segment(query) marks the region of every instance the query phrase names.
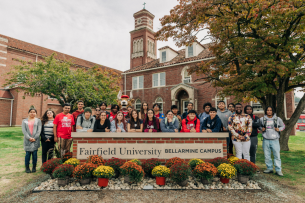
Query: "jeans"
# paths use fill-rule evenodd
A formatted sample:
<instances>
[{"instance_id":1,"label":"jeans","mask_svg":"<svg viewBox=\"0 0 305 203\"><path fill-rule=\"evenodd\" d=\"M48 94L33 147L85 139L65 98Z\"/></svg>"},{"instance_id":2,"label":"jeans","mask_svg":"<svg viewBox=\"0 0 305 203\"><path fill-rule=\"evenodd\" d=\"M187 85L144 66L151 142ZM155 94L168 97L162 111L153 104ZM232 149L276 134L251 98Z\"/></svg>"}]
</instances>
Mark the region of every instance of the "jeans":
<instances>
[{"instance_id":1,"label":"jeans","mask_svg":"<svg viewBox=\"0 0 305 203\"><path fill-rule=\"evenodd\" d=\"M265 159L265 163L267 167L268 170L273 170L273 162L271 156L271 151L273 152L275 169L277 171L281 171L281 165L280 152L280 148L279 139L272 140L264 139L263 142L263 147Z\"/></svg>"},{"instance_id":2,"label":"jeans","mask_svg":"<svg viewBox=\"0 0 305 203\"><path fill-rule=\"evenodd\" d=\"M250 161L250 156L249 154L251 142L252 141L242 142L233 141L234 146L236 151L236 157L240 159L242 159L242 154L244 157L244 159L248 159L246 160Z\"/></svg>"},{"instance_id":3,"label":"jeans","mask_svg":"<svg viewBox=\"0 0 305 203\"><path fill-rule=\"evenodd\" d=\"M36 150L32 152L28 151L26 151L25 160L25 164L27 167L30 163L30 159L32 154L32 159L33 165L36 165L37 163L37 151L39 150Z\"/></svg>"},{"instance_id":4,"label":"jeans","mask_svg":"<svg viewBox=\"0 0 305 203\"><path fill-rule=\"evenodd\" d=\"M255 164L256 160L256 154L258 142L258 140L257 136L253 136L251 137L250 138L251 142L250 151L250 161Z\"/></svg>"},{"instance_id":5,"label":"jeans","mask_svg":"<svg viewBox=\"0 0 305 203\"><path fill-rule=\"evenodd\" d=\"M44 141L41 142L42 146L42 163L46 162L48 158L49 161L53 156L53 151L50 152L48 157L47 158L48 153L47 155L48 150L52 148L54 149L54 145L55 143L51 141L52 142L42 142Z\"/></svg>"}]
</instances>

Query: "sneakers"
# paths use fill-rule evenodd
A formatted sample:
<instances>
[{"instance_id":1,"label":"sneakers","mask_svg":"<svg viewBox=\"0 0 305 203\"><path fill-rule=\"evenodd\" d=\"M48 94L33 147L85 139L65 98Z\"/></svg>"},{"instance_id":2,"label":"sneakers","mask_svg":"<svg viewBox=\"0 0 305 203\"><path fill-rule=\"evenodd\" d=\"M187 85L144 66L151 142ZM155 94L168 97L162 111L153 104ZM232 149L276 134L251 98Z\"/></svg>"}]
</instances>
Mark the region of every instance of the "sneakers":
<instances>
[{"instance_id":1,"label":"sneakers","mask_svg":"<svg viewBox=\"0 0 305 203\"><path fill-rule=\"evenodd\" d=\"M276 174L279 176L283 176L283 175L282 171L276 171Z\"/></svg>"},{"instance_id":2,"label":"sneakers","mask_svg":"<svg viewBox=\"0 0 305 203\"><path fill-rule=\"evenodd\" d=\"M273 173L273 169L267 169L263 172L266 173Z\"/></svg>"}]
</instances>

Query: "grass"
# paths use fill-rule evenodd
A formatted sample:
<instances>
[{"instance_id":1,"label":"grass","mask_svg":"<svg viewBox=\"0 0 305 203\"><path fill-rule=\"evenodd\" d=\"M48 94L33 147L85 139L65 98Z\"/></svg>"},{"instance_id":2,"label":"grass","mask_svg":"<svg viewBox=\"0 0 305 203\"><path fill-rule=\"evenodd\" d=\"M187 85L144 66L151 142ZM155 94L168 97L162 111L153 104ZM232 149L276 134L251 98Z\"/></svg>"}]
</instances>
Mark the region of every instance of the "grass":
<instances>
[{"instance_id":1,"label":"grass","mask_svg":"<svg viewBox=\"0 0 305 203\"><path fill-rule=\"evenodd\" d=\"M43 173L38 170L41 166L41 148L39 148L38 153L37 172L35 173L26 174L24 163L25 152L23 149L23 135L20 127L12 127L8 128L0 128L0 178L0 196L7 194L17 188L25 185L36 177ZM290 136L289 143L290 151L285 152L281 152L282 167L283 169L284 177L268 174L268 176L281 182L281 183L295 187L300 195L305 196L305 136L305 132L297 132L297 136ZM259 144L257 154L257 164L263 171L266 167L264 161L264 156L262 148L261 134L259 134Z\"/></svg>"}]
</instances>

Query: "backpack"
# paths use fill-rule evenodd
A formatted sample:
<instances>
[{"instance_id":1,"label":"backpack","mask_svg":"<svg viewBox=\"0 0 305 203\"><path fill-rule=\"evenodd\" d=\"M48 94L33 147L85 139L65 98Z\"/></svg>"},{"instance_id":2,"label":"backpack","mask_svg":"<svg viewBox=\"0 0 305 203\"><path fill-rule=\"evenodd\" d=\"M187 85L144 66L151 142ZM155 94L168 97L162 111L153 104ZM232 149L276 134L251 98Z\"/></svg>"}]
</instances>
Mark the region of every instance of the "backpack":
<instances>
[{"instance_id":1,"label":"backpack","mask_svg":"<svg viewBox=\"0 0 305 203\"><path fill-rule=\"evenodd\" d=\"M81 120L81 126L83 123L83 116L82 115L84 114L81 114L77 116L77 120L80 116ZM90 120L91 124L93 122L93 118L91 118Z\"/></svg>"},{"instance_id":2,"label":"backpack","mask_svg":"<svg viewBox=\"0 0 305 203\"><path fill-rule=\"evenodd\" d=\"M277 119L277 117L275 117L274 120L274 127L277 128L278 128ZM266 127L266 123L267 121L265 117L263 117L263 125L265 129Z\"/></svg>"}]
</instances>

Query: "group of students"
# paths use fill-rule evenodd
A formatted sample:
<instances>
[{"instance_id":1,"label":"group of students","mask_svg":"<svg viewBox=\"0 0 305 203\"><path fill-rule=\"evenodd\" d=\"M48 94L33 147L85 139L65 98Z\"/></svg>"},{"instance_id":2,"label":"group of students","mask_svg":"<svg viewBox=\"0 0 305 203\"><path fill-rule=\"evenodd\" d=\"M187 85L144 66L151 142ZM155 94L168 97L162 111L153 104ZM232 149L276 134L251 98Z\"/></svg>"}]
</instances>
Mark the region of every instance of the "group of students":
<instances>
[{"instance_id":1,"label":"group of students","mask_svg":"<svg viewBox=\"0 0 305 203\"><path fill-rule=\"evenodd\" d=\"M282 119L276 116L273 107L267 107L265 111L265 115L260 119L253 114L253 108L248 104L244 109L243 113L241 103L233 104L229 104L227 109L224 101L219 101L217 106L218 110L209 103L203 104L203 113L199 114L193 109L193 103L188 103L187 110L181 116L176 105L172 105L165 115L161 113L159 104L154 104L152 109L149 109L147 102L142 103L140 112L132 107L128 107L126 112L120 110L118 105L111 105L111 112L106 112L107 104L103 101L96 110L94 116L90 107L84 108L84 101L78 101L77 104L78 109L72 114L69 113L71 108L70 104L65 104L63 108L63 112L57 115L51 110L47 110L44 114L41 119L36 118L37 111L34 109L29 109L29 117L22 122L22 130L24 134L24 149L26 152L25 160L26 172L30 174L29 162L32 154L33 166L32 172L36 172L37 155L37 151L40 146L40 136L42 147L42 163L46 161L48 152L58 141L58 148L62 154L69 151L72 143L71 132L115 132L119 133L128 132L189 132L198 133L229 132L229 136L227 139L228 152L233 154L233 144L236 152L236 157L243 158L255 163L258 138L257 140L258 131L261 130L263 135L263 146L267 168L264 172L269 173L273 172L273 163L271 157L271 151L273 152L275 169L277 174L282 176L279 143L280 131L285 129ZM52 157L51 153L48 158Z\"/></svg>"}]
</instances>

